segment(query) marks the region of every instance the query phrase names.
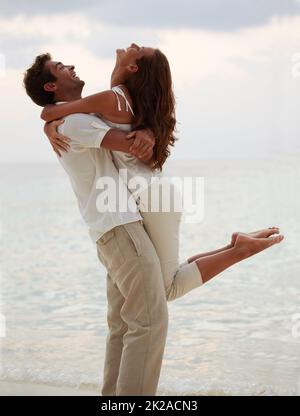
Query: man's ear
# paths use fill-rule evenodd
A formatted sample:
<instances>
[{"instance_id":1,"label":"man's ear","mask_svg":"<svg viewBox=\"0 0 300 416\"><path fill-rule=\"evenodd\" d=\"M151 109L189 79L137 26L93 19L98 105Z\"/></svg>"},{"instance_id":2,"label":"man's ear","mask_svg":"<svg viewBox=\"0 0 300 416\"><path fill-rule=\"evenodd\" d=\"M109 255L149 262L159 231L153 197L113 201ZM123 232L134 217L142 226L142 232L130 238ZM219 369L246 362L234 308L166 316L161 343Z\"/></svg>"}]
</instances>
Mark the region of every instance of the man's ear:
<instances>
[{"instance_id":1,"label":"man's ear","mask_svg":"<svg viewBox=\"0 0 300 416\"><path fill-rule=\"evenodd\" d=\"M134 73L138 71L138 66L135 64L129 64L127 68L129 69L127 70L131 73Z\"/></svg>"},{"instance_id":2,"label":"man's ear","mask_svg":"<svg viewBox=\"0 0 300 416\"><path fill-rule=\"evenodd\" d=\"M55 83L51 82L47 82L49 83L44 84L44 90L49 92L53 92L56 91L57 87Z\"/></svg>"}]
</instances>

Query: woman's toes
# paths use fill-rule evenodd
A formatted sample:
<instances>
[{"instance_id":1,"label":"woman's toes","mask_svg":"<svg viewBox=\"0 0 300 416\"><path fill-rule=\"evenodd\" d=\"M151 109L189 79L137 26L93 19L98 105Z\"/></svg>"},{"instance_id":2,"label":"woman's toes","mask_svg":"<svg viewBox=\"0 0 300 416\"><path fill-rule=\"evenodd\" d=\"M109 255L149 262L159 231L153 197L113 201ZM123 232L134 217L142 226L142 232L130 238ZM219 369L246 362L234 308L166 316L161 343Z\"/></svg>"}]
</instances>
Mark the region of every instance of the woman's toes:
<instances>
[{"instance_id":1,"label":"woman's toes","mask_svg":"<svg viewBox=\"0 0 300 416\"><path fill-rule=\"evenodd\" d=\"M268 238L273 241L271 242L275 244L277 243L280 243L284 238L284 236L282 235L278 235L274 236L274 235Z\"/></svg>"},{"instance_id":2,"label":"woman's toes","mask_svg":"<svg viewBox=\"0 0 300 416\"><path fill-rule=\"evenodd\" d=\"M270 228L266 230L265 233L266 237L271 236L273 234L279 234L279 228L275 227L268 227Z\"/></svg>"},{"instance_id":3,"label":"woman's toes","mask_svg":"<svg viewBox=\"0 0 300 416\"><path fill-rule=\"evenodd\" d=\"M281 242L284 238L284 236L282 235L277 235L279 236L274 236L274 238L277 243Z\"/></svg>"},{"instance_id":4,"label":"woman's toes","mask_svg":"<svg viewBox=\"0 0 300 416\"><path fill-rule=\"evenodd\" d=\"M248 234L251 235L252 237L259 238L267 238L273 234L279 233L279 229L276 227L271 227L264 229L250 233Z\"/></svg>"},{"instance_id":5,"label":"woman's toes","mask_svg":"<svg viewBox=\"0 0 300 416\"><path fill-rule=\"evenodd\" d=\"M279 233L279 227L269 227L269 230L274 230L274 233Z\"/></svg>"}]
</instances>

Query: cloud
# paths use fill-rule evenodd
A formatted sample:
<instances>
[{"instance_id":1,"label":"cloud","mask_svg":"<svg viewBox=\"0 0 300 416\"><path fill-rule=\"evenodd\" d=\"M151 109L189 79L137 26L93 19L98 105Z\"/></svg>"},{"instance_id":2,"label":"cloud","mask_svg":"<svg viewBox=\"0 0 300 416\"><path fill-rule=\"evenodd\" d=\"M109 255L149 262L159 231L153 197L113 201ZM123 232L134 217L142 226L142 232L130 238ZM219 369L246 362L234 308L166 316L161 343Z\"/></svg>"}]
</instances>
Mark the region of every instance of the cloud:
<instances>
[{"instance_id":1,"label":"cloud","mask_svg":"<svg viewBox=\"0 0 300 416\"><path fill-rule=\"evenodd\" d=\"M298 100L300 89L300 80L292 77L292 56L300 50L300 17L273 18L269 24L260 27L243 29L238 32L215 32L197 29L183 30L157 30L153 32L158 46L165 52L170 61L177 100L177 114L180 139L172 153L173 157L184 158L238 155L267 154L276 150L300 151L299 145ZM103 58L101 44L92 44L92 35L97 33L96 40L101 33L111 35L106 42L113 47L116 42L127 42L127 32L120 30L123 40L118 33L113 37L113 27L99 23L89 24L89 18L74 16L63 23L64 16L53 16L52 23L56 36L47 38L45 31L46 19L36 22L37 16L22 20L15 21L5 28L7 34L16 24L23 35L23 46L28 48L36 26L36 37L42 39L43 49L52 52L56 59L75 64L77 73L86 81L84 96L108 88L110 74L114 61L114 49L106 51ZM8 69L5 78L0 79L1 94L3 99L1 104L3 152L0 156L1 161L51 161L56 159L42 133L42 124L39 118L40 109L31 102L21 87L22 70ZM151 38L152 32L146 30L139 35ZM26 57L26 65L31 63L33 55ZM79 32L83 36L76 36L75 23ZM0 23L0 32L3 27Z\"/></svg>"},{"instance_id":2,"label":"cloud","mask_svg":"<svg viewBox=\"0 0 300 416\"><path fill-rule=\"evenodd\" d=\"M19 15L8 18L0 18L0 51L6 58L6 63L8 68L23 68L31 63L34 56L45 50L44 45L50 42L58 43L63 42L67 39L71 43L76 44L85 42L90 33L88 19L76 14L66 16L62 15L55 15L51 16L51 30L49 30L49 16L44 15L40 16L30 16Z\"/></svg>"},{"instance_id":3,"label":"cloud","mask_svg":"<svg viewBox=\"0 0 300 416\"><path fill-rule=\"evenodd\" d=\"M144 28L138 30L134 27L117 26L92 19L75 11L71 13L27 16L21 15L0 18L0 53L5 52L8 65L6 77L0 79L1 94L3 99L0 108L2 119L2 140L4 144L1 161L54 161L55 157L43 135L41 122L39 118L40 109L29 100L21 86L22 72L32 61L36 54L45 51L51 52L56 60L75 64L77 72L86 82L84 96L107 88L117 46L126 46L131 40L159 47L165 52L170 61L177 100L177 114L180 139L171 155L179 157L226 156L233 154L269 153L275 149L282 150L299 151L298 100L300 89L300 80L292 78L292 56L300 51L300 16L273 17L267 24L256 27L248 27L235 31L215 31L198 28L180 29L176 27L168 28Z\"/></svg>"},{"instance_id":4,"label":"cloud","mask_svg":"<svg viewBox=\"0 0 300 416\"><path fill-rule=\"evenodd\" d=\"M0 53L5 56L7 67L19 69L28 66L35 55L45 51L45 46L49 44L54 45L59 43L77 45L79 49L85 48L98 57L105 59L113 59L115 49L121 46L125 46L133 41L142 44L156 47L163 44L167 33L180 33L187 31L221 33L225 40L231 33L255 26L262 27L276 16L282 18L300 13L300 1L292 0L209 0L205 1L191 0L182 1L160 0L129 1L125 2L120 0L108 1L91 0L87 2L80 0L66 0L59 2L38 2L31 0L24 2L14 2L10 0L0 0L1 7L0 26ZM182 48L187 48L191 45L184 45L180 42ZM194 49L198 47L190 38ZM205 50L205 44L201 43L200 48Z\"/></svg>"},{"instance_id":5,"label":"cloud","mask_svg":"<svg viewBox=\"0 0 300 416\"><path fill-rule=\"evenodd\" d=\"M3 16L11 16L21 14L28 16L42 14L55 15L75 12L79 12L96 21L115 26L132 26L138 28L184 28L189 27L220 31L232 31L244 27L261 25L267 22L274 16L291 16L300 13L300 5L298 0L213 0L206 1L192 0L145 0L109 0L91 0L87 2L80 0L66 0L59 2L38 2L31 0L22 3L9 0L1 0L1 11ZM51 31L51 21L48 27Z\"/></svg>"},{"instance_id":6,"label":"cloud","mask_svg":"<svg viewBox=\"0 0 300 416\"><path fill-rule=\"evenodd\" d=\"M142 45L157 45L159 40L158 31L148 28L146 28L137 32L135 28L131 27L119 29L113 26L94 21L85 16L78 13L62 15L51 15L51 32L49 29L49 16L43 15L27 17L23 15L20 15L9 18L0 18L0 52L6 56L6 60L8 68L22 68L29 65L35 55L49 50L48 45L53 46L62 44L67 45L74 51L74 46L80 49L85 48L98 57L105 59L114 59L116 48L123 47L134 41ZM75 50L73 60L78 55Z\"/></svg>"},{"instance_id":7,"label":"cloud","mask_svg":"<svg viewBox=\"0 0 300 416\"><path fill-rule=\"evenodd\" d=\"M249 26L254 26L261 25L268 22L274 16L289 16L300 13L300 7L299 3L293 0L211 0L207 1L191 0L182 1L166 0L165 1L157 0L131 1L125 2L122 0L103 2L100 7L95 5L90 8L96 17L99 11L99 18L110 24L121 26L127 26L130 24L137 27L175 28L196 28L217 31L230 31Z\"/></svg>"}]
</instances>

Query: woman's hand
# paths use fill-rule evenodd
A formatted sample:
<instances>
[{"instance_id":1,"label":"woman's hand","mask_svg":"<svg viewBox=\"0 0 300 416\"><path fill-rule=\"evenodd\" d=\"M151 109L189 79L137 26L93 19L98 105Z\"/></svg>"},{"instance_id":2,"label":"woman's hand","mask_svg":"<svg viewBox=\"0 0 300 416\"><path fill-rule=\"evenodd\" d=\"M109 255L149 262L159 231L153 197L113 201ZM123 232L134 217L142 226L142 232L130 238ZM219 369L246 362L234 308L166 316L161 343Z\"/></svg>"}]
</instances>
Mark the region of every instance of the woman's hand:
<instances>
[{"instance_id":1,"label":"woman's hand","mask_svg":"<svg viewBox=\"0 0 300 416\"><path fill-rule=\"evenodd\" d=\"M60 158L61 156L60 151L67 151L70 147L71 146L67 143L71 141L70 140L69 138L57 132L57 127L63 123L65 119L61 119L46 123L45 123L44 127L44 131L48 138L51 144L53 149L57 154Z\"/></svg>"},{"instance_id":2,"label":"woman's hand","mask_svg":"<svg viewBox=\"0 0 300 416\"><path fill-rule=\"evenodd\" d=\"M151 159L153 155L153 148L155 144L155 138L153 132L149 129L145 129L141 130L137 130L132 132L127 135L127 139L135 139L129 150L131 154L145 163Z\"/></svg>"}]
</instances>

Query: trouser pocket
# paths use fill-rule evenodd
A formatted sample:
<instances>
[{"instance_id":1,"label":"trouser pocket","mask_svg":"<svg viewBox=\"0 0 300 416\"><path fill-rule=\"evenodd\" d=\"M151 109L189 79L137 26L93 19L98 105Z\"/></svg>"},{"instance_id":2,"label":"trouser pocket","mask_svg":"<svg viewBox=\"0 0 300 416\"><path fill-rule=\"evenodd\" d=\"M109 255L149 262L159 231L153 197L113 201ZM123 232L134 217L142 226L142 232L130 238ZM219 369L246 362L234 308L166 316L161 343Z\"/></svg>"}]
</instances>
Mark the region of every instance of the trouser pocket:
<instances>
[{"instance_id":1,"label":"trouser pocket","mask_svg":"<svg viewBox=\"0 0 300 416\"><path fill-rule=\"evenodd\" d=\"M123 251L119 246L116 228L114 228L103 235L97 242L97 246L98 256L100 260L104 265L107 268L108 272L112 273L119 269L123 264L125 260L125 256L123 255Z\"/></svg>"},{"instance_id":2,"label":"trouser pocket","mask_svg":"<svg viewBox=\"0 0 300 416\"><path fill-rule=\"evenodd\" d=\"M138 227L141 227L140 222L136 223L135 221L134 223L130 223L124 224L124 228L129 237L133 248L136 255L139 256L141 255L141 243L139 239L138 232Z\"/></svg>"}]
</instances>

